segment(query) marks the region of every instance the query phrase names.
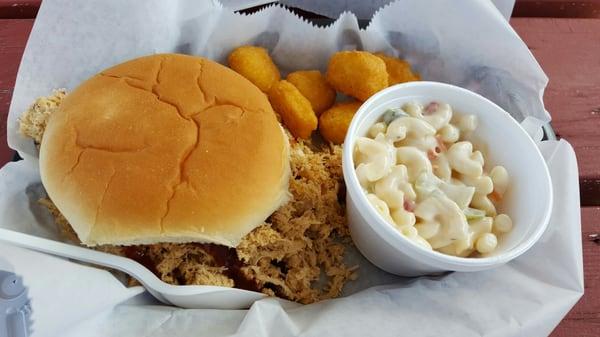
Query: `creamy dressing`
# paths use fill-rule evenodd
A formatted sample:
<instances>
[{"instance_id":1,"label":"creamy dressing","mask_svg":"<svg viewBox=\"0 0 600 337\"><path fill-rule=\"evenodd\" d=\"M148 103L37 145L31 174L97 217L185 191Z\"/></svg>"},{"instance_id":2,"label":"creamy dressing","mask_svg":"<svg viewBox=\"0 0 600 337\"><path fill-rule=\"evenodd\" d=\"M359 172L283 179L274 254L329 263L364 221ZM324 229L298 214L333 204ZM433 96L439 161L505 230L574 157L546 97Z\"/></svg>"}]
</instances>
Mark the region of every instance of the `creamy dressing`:
<instances>
[{"instance_id":1,"label":"creamy dressing","mask_svg":"<svg viewBox=\"0 0 600 337\"><path fill-rule=\"evenodd\" d=\"M369 201L381 216L401 233L415 243L423 247L456 256L468 256L475 252L487 254L495 250L498 242L497 235L512 230L512 221L507 214L497 214L496 205L502 198L509 184L508 170L501 166L494 167L488 172L484 170L485 158L465 137L477 128L477 116L454 114L451 106L445 103L432 102L425 106L418 103L408 103L400 108L390 109L369 130L366 137L358 137L354 151L355 169L359 181Z\"/></svg>"}]
</instances>

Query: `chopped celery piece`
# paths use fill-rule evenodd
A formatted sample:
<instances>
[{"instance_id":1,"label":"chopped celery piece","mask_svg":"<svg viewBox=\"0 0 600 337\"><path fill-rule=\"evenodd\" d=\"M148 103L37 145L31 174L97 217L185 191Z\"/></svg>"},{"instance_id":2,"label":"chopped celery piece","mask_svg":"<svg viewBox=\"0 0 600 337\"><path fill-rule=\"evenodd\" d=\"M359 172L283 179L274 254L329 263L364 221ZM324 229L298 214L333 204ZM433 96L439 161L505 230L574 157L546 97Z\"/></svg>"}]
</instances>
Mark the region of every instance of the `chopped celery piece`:
<instances>
[{"instance_id":1,"label":"chopped celery piece","mask_svg":"<svg viewBox=\"0 0 600 337\"><path fill-rule=\"evenodd\" d=\"M468 221L469 220L476 220L484 218L486 216L486 212L482 210L471 208L469 207L463 210L463 211Z\"/></svg>"},{"instance_id":2,"label":"chopped celery piece","mask_svg":"<svg viewBox=\"0 0 600 337\"><path fill-rule=\"evenodd\" d=\"M386 111L383 116L383 122L387 125L388 125L394 120L400 117L408 117L409 115L400 108L391 108L387 110Z\"/></svg>"}]
</instances>

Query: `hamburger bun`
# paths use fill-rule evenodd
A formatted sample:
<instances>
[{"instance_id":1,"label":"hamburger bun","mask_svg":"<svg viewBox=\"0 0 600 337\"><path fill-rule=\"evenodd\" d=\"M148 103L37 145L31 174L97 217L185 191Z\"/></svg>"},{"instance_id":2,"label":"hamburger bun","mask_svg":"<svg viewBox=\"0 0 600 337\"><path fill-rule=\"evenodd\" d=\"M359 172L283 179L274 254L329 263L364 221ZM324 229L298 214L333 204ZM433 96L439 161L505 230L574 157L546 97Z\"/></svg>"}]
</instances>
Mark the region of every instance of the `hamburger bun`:
<instances>
[{"instance_id":1,"label":"hamburger bun","mask_svg":"<svg viewBox=\"0 0 600 337\"><path fill-rule=\"evenodd\" d=\"M265 95L249 81L228 68L204 58L175 54L162 54L138 58L107 69L87 80L67 96L48 122L40 147L40 168L42 181L49 196L74 229L82 243L91 246L102 244L125 245L165 242L209 242L235 247L245 235L258 226L289 198L288 183L290 173L288 140Z\"/></svg>"}]
</instances>

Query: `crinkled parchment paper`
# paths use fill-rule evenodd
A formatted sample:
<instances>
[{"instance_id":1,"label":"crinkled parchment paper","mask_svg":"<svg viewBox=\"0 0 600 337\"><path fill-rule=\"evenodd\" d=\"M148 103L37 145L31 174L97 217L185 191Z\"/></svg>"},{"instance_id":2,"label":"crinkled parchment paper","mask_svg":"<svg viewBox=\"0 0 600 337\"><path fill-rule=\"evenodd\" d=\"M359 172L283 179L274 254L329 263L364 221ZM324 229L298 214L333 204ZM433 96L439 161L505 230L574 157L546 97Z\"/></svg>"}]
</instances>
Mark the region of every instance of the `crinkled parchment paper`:
<instances>
[{"instance_id":1,"label":"crinkled parchment paper","mask_svg":"<svg viewBox=\"0 0 600 337\"><path fill-rule=\"evenodd\" d=\"M32 143L17 134L17 118L36 97L50 93L55 88L72 89L81 81L106 67L133 57L160 52L178 52L205 56L222 62L231 49L244 43L267 47L284 73L299 69L324 69L331 53L343 49L361 49L386 52L408 59L424 79L453 83L481 93L507 110L518 120L530 115L544 122L549 120L541 99L547 78L525 45L495 8L486 1L434 1L402 0L388 5L376 13L366 30L359 30L356 16L345 11L330 27L318 28L275 5L250 16L235 14L217 3L190 1L147 1L117 0L90 2L58 0L44 0L21 63L8 121L8 141L26 160L5 165L0 171L0 226L48 238L58 238L48 214L34 202L42 192L37 165L37 152ZM383 335L546 336L583 294L583 282L577 165L573 150L566 141L541 143L541 148L548 163L554 184L555 207L548 231L528 253L501 268L477 273L454 273L438 278L402 279L379 271L355 253L349 257L360 263L360 279L345 288L345 297L305 306L284 303L272 298L258 301L248 310L186 310L162 306L147 295L140 287L126 288L107 271L1 244L0 254L23 277L32 301L35 336L165 336L209 334L213 336L240 335Z\"/></svg>"}]
</instances>

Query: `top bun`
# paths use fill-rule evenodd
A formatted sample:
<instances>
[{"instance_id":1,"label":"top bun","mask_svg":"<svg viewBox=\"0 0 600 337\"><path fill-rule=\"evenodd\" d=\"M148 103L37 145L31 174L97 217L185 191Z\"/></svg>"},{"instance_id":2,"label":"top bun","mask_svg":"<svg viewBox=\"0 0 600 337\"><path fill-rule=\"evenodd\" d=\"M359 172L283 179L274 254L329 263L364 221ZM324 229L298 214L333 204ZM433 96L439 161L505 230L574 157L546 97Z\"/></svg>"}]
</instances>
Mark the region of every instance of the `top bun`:
<instances>
[{"instance_id":1,"label":"top bun","mask_svg":"<svg viewBox=\"0 0 600 337\"><path fill-rule=\"evenodd\" d=\"M91 246L102 244L128 245L164 242L210 242L234 247L247 234L289 199L288 182L290 174L288 141L265 95L249 81L228 68L204 58L175 54L163 54L138 58L107 69L87 80L66 97L47 125L40 147L40 168L42 181L49 196L74 229L82 243Z\"/></svg>"}]
</instances>

